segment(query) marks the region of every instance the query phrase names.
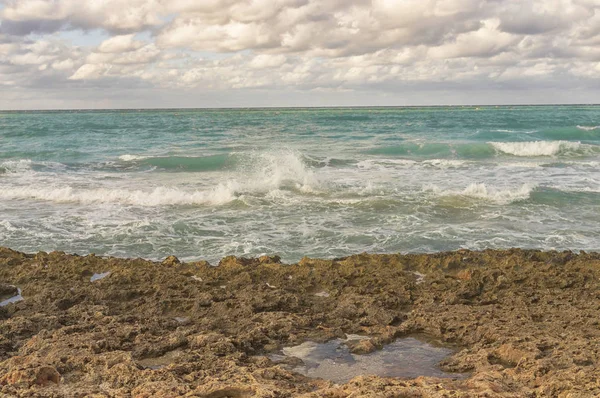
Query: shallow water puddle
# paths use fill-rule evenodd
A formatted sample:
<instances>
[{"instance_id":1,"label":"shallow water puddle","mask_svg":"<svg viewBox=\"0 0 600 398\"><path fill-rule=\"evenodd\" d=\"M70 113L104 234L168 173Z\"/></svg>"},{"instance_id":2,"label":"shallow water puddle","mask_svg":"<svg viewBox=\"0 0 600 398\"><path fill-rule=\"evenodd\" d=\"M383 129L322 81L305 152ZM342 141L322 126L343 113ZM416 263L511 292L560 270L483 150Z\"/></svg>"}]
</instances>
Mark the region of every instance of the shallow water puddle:
<instances>
[{"instance_id":1,"label":"shallow water puddle","mask_svg":"<svg viewBox=\"0 0 600 398\"><path fill-rule=\"evenodd\" d=\"M307 342L294 347L287 347L283 349L283 356L272 356L273 360L282 362L290 357L301 359L302 364L294 366L292 370L312 378L321 378L333 381L337 383L344 383L359 375L375 375L385 377L414 378L421 376L459 378L465 375L445 372L438 368L437 364L455 351L441 347L437 347L411 337L397 340L381 349L371 353L360 355L351 353L346 343L351 339L359 339L361 336L351 336L348 340L338 339L323 343Z\"/></svg>"},{"instance_id":2,"label":"shallow water puddle","mask_svg":"<svg viewBox=\"0 0 600 398\"><path fill-rule=\"evenodd\" d=\"M109 270L108 272L100 273L95 273L91 276L90 281L90 282L94 282L95 281L100 280L110 275L111 273Z\"/></svg>"},{"instance_id":3,"label":"shallow water puddle","mask_svg":"<svg viewBox=\"0 0 600 398\"><path fill-rule=\"evenodd\" d=\"M3 307L9 304L14 303L21 301L25 300L24 299L21 294L22 292L20 288L17 288L17 295L14 296L6 299L2 301L0 301L0 307Z\"/></svg>"}]
</instances>

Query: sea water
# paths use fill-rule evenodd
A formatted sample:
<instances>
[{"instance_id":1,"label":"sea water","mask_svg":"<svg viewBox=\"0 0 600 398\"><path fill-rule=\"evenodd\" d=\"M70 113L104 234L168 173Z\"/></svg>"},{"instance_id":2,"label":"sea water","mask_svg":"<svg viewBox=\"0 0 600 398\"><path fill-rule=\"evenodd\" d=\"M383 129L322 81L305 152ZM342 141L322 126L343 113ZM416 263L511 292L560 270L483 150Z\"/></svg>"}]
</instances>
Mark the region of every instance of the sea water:
<instances>
[{"instance_id":1,"label":"sea water","mask_svg":"<svg viewBox=\"0 0 600 398\"><path fill-rule=\"evenodd\" d=\"M438 366L441 361L453 353L452 349L433 345L412 337L405 337L397 340L373 352L366 354L353 354L345 344L352 339L337 339L322 343L308 341L296 346L283 348L282 355L270 355L273 361L311 378L321 378L333 381L337 383L345 383L357 376L374 375L385 377L414 378L421 376L444 378L463 378L465 374L443 372ZM285 359L296 358L301 362L293 366L285 365ZM357 335L354 339L365 339Z\"/></svg>"},{"instance_id":2,"label":"sea water","mask_svg":"<svg viewBox=\"0 0 600 398\"><path fill-rule=\"evenodd\" d=\"M500 107L151 110L0 112L0 245L28 252L59 250L76 253L161 259L172 253L185 260L204 259L214 262L225 255L252 256L277 253L285 261L297 261L303 256L331 258L360 252L431 252L444 250L522 247L545 249L599 250L600 246L600 106L524 106Z\"/></svg>"}]
</instances>

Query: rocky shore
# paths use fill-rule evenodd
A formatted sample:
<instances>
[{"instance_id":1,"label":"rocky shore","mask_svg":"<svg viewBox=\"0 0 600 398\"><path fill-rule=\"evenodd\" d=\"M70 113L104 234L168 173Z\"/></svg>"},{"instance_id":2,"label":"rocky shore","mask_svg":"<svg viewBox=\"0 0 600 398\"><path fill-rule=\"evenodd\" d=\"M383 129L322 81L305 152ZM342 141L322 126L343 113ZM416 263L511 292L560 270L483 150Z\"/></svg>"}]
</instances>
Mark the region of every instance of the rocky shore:
<instances>
[{"instance_id":1,"label":"rocky shore","mask_svg":"<svg viewBox=\"0 0 600 398\"><path fill-rule=\"evenodd\" d=\"M277 256L252 259L225 257L216 268L205 262L183 263L171 256L161 263L143 260L70 255L61 252L26 254L2 248L0 257L0 345L0 397L299 397L600 397L600 254L519 250L471 252L466 250L426 255L357 255L333 260L303 259L297 264L281 264ZM398 379L364 375L339 385L327 380L307 378L272 360L270 354L307 341L323 342L353 334L372 337L350 347L356 353L369 353L405 336L425 336L430 342L454 348L455 353L439 363L442 370L467 377Z\"/></svg>"}]
</instances>

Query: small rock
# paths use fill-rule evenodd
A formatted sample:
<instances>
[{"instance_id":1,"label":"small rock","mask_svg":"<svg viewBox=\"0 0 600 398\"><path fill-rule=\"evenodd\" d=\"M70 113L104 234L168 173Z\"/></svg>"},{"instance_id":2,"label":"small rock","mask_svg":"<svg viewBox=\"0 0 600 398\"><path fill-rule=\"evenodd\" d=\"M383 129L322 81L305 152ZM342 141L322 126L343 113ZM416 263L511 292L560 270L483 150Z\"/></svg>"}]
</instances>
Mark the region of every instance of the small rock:
<instances>
[{"instance_id":1,"label":"small rock","mask_svg":"<svg viewBox=\"0 0 600 398\"><path fill-rule=\"evenodd\" d=\"M55 368L48 366L41 366L36 368L20 369L12 371L8 373L0 379L0 385L18 385L23 384L31 386L36 385L44 387L49 385L51 383L58 385L60 381L60 375Z\"/></svg>"},{"instance_id":2,"label":"small rock","mask_svg":"<svg viewBox=\"0 0 600 398\"><path fill-rule=\"evenodd\" d=\"M259 263L264 264L276 264L280 263L281 259L279 256L268 256L264 255L259 257Z\"/></svg>"},{"instance_id":3,"label":"small rock","mask_svg":"<svg viewBox=\"0 0 600 398\"><path fill-rule=\"evenodd\" d=\"M0 307L3 307L12 303L17 303L15 302L23 301L24 299L21 294L21 290L20 289L15 287L16 291L17 292L13 292L11 296L5 299L1 300L0 301Z\"/></svg>"},{"instance_id":4,"label":"small rock","mask_svg":"<svg viewBox=\"0 0 600 398\"><path fill-rule=\"evenodd\" d=\"M37 375L35 382L38 385L42 386L46 386L52 383L58 385L60 381L60 375L55 368L49 366L45 366L38 370Z\"/></svg>"},{"instance_id":5,"label":"small rock","mask_svg":"<svg viewBox=\"0 0 600 398\"><path fill-rule=\"evenodd\" d=\"M468 281L472 279L475 273L474 270L470 269L464 269L457 273L457 278L461 280Z\"/></svg>"},{"instance_id":6,"label":"small rock","mask_svg":"<svg viewBox=\"0 0 600 398\"><path fill-rule=\"evenodd\" d=\"M349 346L351 353L360 355L363 354L367 354L372 352L376 350L378 348L373 343L372 341L368 339L363 339L365 340L356 340L352 342Z\"/></svg>"},{"instance_id":7,"label":"small rock","mask_svg":"<svg viewBox=\"0 0 600 398\"><path fill-rule=\"evenodd\" d=\"M175 256L174 255L170 255L163 260L162 265L169 266L175 266L181 264L180 260Z\"/></svg>"},{"instance_id":8,"label":"small rock","mask_svg":"<svg viewBox=\"0 0 600 398\"><path fill-rule=\"evenodd\" d=\"M7 298L13 297L19 295L18 290L16 286L5 284L0 284L0 300Z\"/></svg>"}]
</instances>

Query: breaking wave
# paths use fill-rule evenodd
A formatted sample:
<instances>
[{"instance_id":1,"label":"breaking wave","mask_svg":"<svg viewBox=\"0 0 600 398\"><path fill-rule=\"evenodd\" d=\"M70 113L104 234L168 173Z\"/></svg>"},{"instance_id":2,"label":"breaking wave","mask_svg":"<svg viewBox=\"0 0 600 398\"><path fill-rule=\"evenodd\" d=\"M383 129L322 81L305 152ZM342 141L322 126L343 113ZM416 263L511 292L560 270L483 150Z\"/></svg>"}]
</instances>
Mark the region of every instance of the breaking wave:
<instances>
[{"instance_id":1,"label":"breaking wave","mask_svg":"<svg viewBox=\"0 0 600 398\"><path fill-rule=\"evenodd\" d=\"M498 152L515 156L526 157L549 156L579 156L596 153L600 152L600 147L593 145L583 144L579 142L561 141L530 141L528 142L490 142L489 144Z\"/></svg>"},{"instance_id":2,"label":"breaking wave","mask_svg":"<svg viewBox=\"0 0 600 398\"><path fill-rule=\"evenodd\" d=\"M527 200L536 187L528 184L525 184L518 188L514 189L499 189L489 188L485 183L472 183L462 190L442 190L435 186L426 187L424 191L430 191L441 197L464 197L494 202L498 204L508 204L516 201Z\"/></svg>"},{"instance_id":3,"label":"breaking wave","mask_svg":"<svg viewBox=\"0 0 600 398\"><path fill-rule=\"evenodd\" d=\"M143 206L188 205L210 204L215 205L227 203L236 199L233 188L224 184L212 190L204 191L187 192L176 188L159 187L152 190L134 190L101 188L93 189L78 189L68 186L61 188L22 187L6 188L0 191L0 198L7 199L31 199L58 202L75 202L84 204L107 203L113 203L125 205Z\"/></svg>"},{"instance_id":4,"label":"breaking wave","mask_svg":"<svg viewBox=\"0 0 600 398\"><path fill-rule=\"evenodd\" d=\"M33 163L30 159L21 159L19 160L15 160L5 161L0 164L0 174L7 173L17 173L26 171L30 170Z\"/></svg>"},{"instance_id":5,"label":"breaking wave","mask_svg":"<svg viewBox=\"0 0 600 398\"><path fill-rule=\"evenodd\" d=\"M176 187L161 186L150 189L104 188L84 188L67 185L60 187L53 186L47 187L37 185L17 186L7 186L0 189L0 199L28 199L58 202L73 202L85 204L104 203L139 206L196 205L221 205L235 200L246 194L264 194L281 188L295 190L306 193L315 193L319 185L318 180L303 162L301 155L290 151L282 151L278 153L257 153L245 158L244 164L240 164L242 170L235 173L226 181L217 184L213 187L202 190L187 190Z\"/></svg>"}]
</instances>

